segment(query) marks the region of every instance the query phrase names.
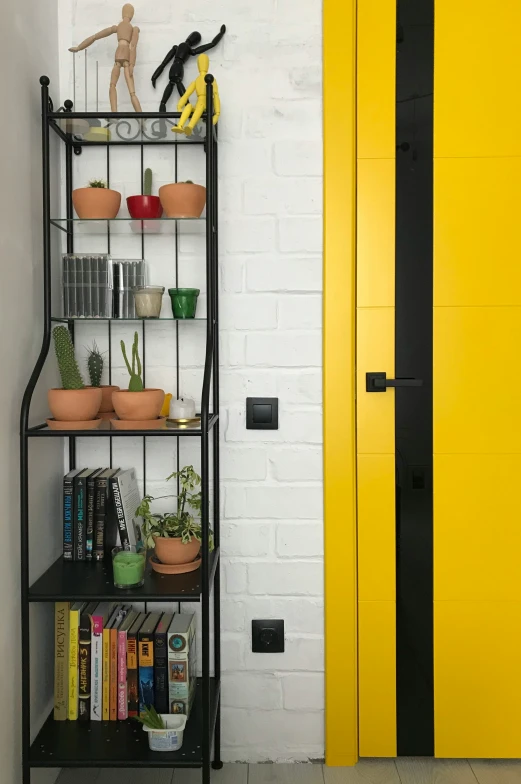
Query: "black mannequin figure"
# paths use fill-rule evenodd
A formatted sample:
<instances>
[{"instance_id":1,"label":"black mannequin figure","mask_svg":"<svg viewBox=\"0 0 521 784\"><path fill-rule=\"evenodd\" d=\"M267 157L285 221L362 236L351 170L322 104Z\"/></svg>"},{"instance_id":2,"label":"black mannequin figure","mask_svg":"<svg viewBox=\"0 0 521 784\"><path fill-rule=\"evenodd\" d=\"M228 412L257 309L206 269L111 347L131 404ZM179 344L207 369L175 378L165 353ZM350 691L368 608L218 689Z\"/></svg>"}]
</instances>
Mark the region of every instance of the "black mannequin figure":
<instances>
[{"instance_id":1,"label":"black mannequin figure","mask_svg":"<svg viewBox=\"0 0 521 784\"><path fill-rule=\"evenodd\" d=\"M178 45L173 46L154 73L151 80L155 89L157 79L159 78L167 64L173 59L173 62L169 72L169 83L164 92L160 105L159 112L167 112L166 105L171 96L175 86L177 86L180 98L185 94L185 88L183 83L184 73L184 66L190 56L197 56L211 49L217 45L224 35L226 29L225 25L222 25L219 33L209 44L198 46L201 41L201 34L196 31L192 32L185 41Z\"/></svg>"}]
</instances>

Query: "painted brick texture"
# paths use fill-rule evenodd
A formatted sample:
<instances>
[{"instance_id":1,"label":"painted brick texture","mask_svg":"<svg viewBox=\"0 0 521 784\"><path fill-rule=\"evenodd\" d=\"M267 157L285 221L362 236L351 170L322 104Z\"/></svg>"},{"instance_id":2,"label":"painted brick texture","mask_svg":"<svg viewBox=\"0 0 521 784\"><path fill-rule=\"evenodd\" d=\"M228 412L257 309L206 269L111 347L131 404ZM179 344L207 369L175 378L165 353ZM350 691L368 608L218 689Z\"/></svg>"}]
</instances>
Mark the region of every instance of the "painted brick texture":
<instances>
[{"instance_id":1,"label":"painted brick texture","mask_svg":"<svg viewBox=\"0 0 521 784\"><path fill-rule=\"evenodd\" d=\"M303 0L296 9L294 0L176 0L157 0L153 3L136 3L135 22L141 30L135 74L136 90L144 110L157 110L167 76L165 72L153 91L149 77L169 49L196 28L208 42L225 22L228 30L220 46L209 53L212 71L218 80L223 108L219 124L221 423L223 593L222 610L223 680L223 758L228 761L299 761L323 756L323 648L321 304L322 275L321 3L316 0ZM65 49L116 20L120 7L95 0L60 0L61 76L60 102L72 95L72 57ZM166 324L147 324L146 382L175 391L175 330ZM180 325L181 392L200 403L205 322ZM181 285L201 287L200 313L204 313L204 226L182 226L179 240ZM173 285L173 234L164 233L145 237L145 256L149 264L151 284ZM266 617L286 619L286 653L274 655L251 654L251 619ZM149 440L146 490L154 494L173 492L163 480L175 467L175 445L161 439ZM279 431L245 431L245 397L280 396ZM139 157L130 150L113 150L110 183L126 196L139 191ZM99 61L100 109L108 108L108 86L115 40L103 39L89 50L90 105L93 109L93 67ZM105 175L105 150L92 149L75 158L75 186ZM172 151L147 147L144 161L154 172L154 191L174 177ZM179 178L204 182L204 156L195 149L179 151ZM141 254L140 238L126 230L112 235L112 255L117 258L138 258ZM136 466L142 480L141 442L114 443L114 464ZM113 326L114 383L128 383L118 346L120 337L131 340L132 326ZM79 453L84 464L106 464L109 446L84 440ZM94 337L102 350L108 347L105 327L78 326L77 346L88 345ZM105 251L105 237L91 234L78 240L76 250ZM197 445L187 438L181 443L181 463L200 464ZM119 84L120 108L130 108L123 77ZM193 60L186 67L186 84L195 76L196 66ZM77 102L84 102L78 75ZM77 72L81 75L84 61L79 56Z\"/></svg>"}]
</instances>

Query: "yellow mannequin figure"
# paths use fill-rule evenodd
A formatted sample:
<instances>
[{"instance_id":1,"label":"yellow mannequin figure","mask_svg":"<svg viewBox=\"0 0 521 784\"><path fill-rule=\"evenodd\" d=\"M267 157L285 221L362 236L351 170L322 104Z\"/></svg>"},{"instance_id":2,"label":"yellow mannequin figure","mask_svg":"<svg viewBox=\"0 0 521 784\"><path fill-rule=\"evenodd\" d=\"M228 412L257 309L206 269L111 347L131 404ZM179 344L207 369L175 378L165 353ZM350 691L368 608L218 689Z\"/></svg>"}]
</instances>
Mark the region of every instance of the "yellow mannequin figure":
<instances>
[{"instance_id":1,"label":"yellow mannequin figure","mask_svg":"<svg viewBox=\"0 0 521 784\"><path fill-rule=\"evenodd\" d=\"M192 133L194 128L197 123L206 109L206 85L205 78L208 72L209 66L209 57L205 54L201 54L197 60L199 75L188 87L178 103L178 111L183 111L177 126L170 129L176 133L184 133L189 137ZM213 92L214 114L212 121L215 126L220 116L220 100L217 83L214 79L213 84ZM188 99L195 91L197 95L197 102L194 108ZM191 114L190 122L184 127Z\"/></svg>"}]
</instances>

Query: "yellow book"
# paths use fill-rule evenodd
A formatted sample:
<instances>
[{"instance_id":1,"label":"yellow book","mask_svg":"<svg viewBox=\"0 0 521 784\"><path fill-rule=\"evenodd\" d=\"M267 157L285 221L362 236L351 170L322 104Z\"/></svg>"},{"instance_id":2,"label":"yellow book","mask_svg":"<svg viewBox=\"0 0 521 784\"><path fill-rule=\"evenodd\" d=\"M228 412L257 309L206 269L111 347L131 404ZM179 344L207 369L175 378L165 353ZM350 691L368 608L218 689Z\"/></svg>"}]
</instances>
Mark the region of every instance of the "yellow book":
<instances>
[{"instance_id":1,"label":"yellow book","mask_svg":"<svg viewBox=\"0 0 521 784\"><path fill-rule=\"evenodd\" d=\"M110 628L103 628L102 645L103 662L102 667L102 719L108 721L110 717L110 634Z\"/></svg>"},{"instance_id":2,"label":"yellow book","mask_svg":"<svg viewBox=\"0 0 521 784\"><path fill-rule=\"evenodd\" d=\"M68 669L70 602L55 602L55 659L54 682L54 720L66 720L68 713Z\"/></svg>"},{"instance_id":3,"label":"yellow book","mask_svg":"<svg viewBox=\"0 0 521 784\"><path fill-rule=\"evenodd\" d=\"M79 695L78 684L79 662L79 632L80 616L85 604L84 602L76 602L71 607L69 614L69 649L68 662L69 666L68 687L68 720L78 720L78 703Z\"/></svg>"}]
</instances>

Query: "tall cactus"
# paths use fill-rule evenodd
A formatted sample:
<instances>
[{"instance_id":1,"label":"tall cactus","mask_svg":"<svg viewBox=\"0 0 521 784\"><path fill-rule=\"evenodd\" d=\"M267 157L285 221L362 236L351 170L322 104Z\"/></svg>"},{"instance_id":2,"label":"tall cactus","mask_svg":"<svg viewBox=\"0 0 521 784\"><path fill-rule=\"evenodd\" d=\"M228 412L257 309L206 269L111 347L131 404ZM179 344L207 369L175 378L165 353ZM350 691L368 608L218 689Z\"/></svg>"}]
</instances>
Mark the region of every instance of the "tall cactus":
<instances>
[{"instance_id":1,"label":"tall cactus","mask_svg":"<svg viewBox=\"0 0 521 784\"><path fill-rule=\"evenodd\" d=\"M149 168L147 168L144 173L143 188L143 195L147 196L151 196L152 192L152 170Z\"/></svg>"},{"instance_id":2,"label":"tall cactus","mask_svg":"<svg viewBox=\"0 0 521 784\"><path fill-rule=\"evenodd\" d=\"M127 356L125 344L123 340L120 341L121 348L125 363L130 376L130 380L128 390L134 392L138 392L143 391L143 382L141 377L142 367L138 352L138 332L136 331L134 335L134 339L132 347L132 366L130 366Z\"/></svg>"},{"instance_id":3,"label":"tall cactus","mask_svg":"<svg viewBox=\"0 0 521 784\"><path fill-rule=\"evenodd\" d=\"M94 387L100 387L104 364L103 356L99 350L95 341L94 342L92 348L88 350L89 352L87 362L88 371L91 384Z\"/></svg>"},{"instance_id":4,"label":"tall cactus","mask_svg":"<svg viewBox=\"0 0 521 784\"><path fill-rule=\"evenodd\" d=\"M74 347L69 330L64 326L58 326L53 331L53 336L57 360L62 383L63 389L68 390L84 389L84 385L80 371L75 356Z\"/></svg>"}]
</instances>

